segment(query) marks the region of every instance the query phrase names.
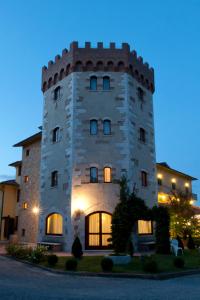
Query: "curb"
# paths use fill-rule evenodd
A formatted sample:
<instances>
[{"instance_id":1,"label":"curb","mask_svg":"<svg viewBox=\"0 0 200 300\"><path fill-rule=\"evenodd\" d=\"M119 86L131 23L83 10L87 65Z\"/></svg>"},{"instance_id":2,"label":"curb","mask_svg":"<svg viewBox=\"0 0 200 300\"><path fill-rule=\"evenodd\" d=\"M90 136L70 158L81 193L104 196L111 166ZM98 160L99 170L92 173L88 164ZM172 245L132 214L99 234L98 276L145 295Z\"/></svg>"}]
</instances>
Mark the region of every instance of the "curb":
<instances>
[{"instance_id":1,"label":"curb","mask_svg":"<svg viewBox=\"0 0 200 300\"><path fill-rule=\"evenodd\" d=\"M142 279L163 280L171 279L180 277L193 275L198 274L200 274L200 268L198 269L191 269L179 272L172 272L156 274L131 273L110 273L98 272L98 273L83 271L66 271L58 270L32 263L28 261L18 259L5 255L0 255L7 258L11 260L14 260L23 264L25 264L31 266L31 267L41 269L48 272L60 275L70 275L74 276L91 277L98 277L119 278L125 278Z\"/></svg>"}]
</instances>

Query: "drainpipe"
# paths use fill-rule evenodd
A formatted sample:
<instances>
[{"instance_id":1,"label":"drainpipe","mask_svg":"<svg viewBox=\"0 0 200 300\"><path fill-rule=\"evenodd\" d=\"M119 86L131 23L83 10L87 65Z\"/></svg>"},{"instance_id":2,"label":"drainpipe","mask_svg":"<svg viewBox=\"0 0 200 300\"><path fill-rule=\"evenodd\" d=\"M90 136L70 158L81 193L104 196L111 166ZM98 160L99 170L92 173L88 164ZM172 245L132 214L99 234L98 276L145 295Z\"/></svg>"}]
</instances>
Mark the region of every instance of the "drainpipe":
<instances>
[{"instance_id":1,"label":"drainpipe","mask_svg":"<svg viewBox=\"0 0 200 300\"><path fill-rule=\"evenodd\" d=\"M1 191L3 192L2 197L1 214L0 217L0 239L1 241L1 237L2 233L1 231L2 229L2 220L3 214L4 200L4 189Z\"/></svg>"}]
</instances>

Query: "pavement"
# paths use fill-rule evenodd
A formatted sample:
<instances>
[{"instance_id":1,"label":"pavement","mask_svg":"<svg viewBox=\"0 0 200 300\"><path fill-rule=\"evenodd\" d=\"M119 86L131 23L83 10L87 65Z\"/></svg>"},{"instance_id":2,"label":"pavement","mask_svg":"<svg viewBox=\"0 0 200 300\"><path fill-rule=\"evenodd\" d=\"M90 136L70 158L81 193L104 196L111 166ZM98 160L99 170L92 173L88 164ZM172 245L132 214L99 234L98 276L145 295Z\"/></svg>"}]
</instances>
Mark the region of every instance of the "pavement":
<instances>
[{"instance_id":1,"label":"pavement","mask_svg":"<svg viewBox=\"0 0 200 300\"><path fill-rule=\"evenodd\" d=\"M39 269L5 257L0 255L0 300L5 300L9 299L18 300L32 299L36 300L45 299L72 300L76 299L93 300L123 300L127 299L136 300L167 300L171 299L178 300L194 300L200 299L200 275L194 275L161 281L157 280L131 279L117 278L95 277L82 277L70 275L55 274L45 270Z\"/></svg>"}]
</instances>

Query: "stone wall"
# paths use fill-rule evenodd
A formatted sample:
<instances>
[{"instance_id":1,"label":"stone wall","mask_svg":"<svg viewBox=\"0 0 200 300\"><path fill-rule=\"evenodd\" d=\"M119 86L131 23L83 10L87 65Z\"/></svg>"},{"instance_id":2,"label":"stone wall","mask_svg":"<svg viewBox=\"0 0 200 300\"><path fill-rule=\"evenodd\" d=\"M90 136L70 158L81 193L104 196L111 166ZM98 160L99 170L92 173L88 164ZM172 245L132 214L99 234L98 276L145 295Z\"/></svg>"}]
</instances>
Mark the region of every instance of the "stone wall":
<instances>
[{"instance_id":1,"label":"stone wall","mask_svg":"<svg viewBox=\"0 0 200 300\"><path fill-rule=\"evenodd\" d=\"M40 174L40 162L41 144L40 140L38 140L22 148L22 171L21 175L20 200L17 209L17 213L19 218L18 231L18 237L19 241L24 242L28 242L33 243L37 242L38 228L38 221L39 215L33 213L33 207L39 207L40 203L40 194L39 190ZM23 202L27 202L28 207L25 210L23 207ZM28 176L28 182L24 181L25 176ZM25 230L25 234L23 237L22 231ZM27 157L27 150L29 150L29 154Z\"/></svg>"}]
</instances>

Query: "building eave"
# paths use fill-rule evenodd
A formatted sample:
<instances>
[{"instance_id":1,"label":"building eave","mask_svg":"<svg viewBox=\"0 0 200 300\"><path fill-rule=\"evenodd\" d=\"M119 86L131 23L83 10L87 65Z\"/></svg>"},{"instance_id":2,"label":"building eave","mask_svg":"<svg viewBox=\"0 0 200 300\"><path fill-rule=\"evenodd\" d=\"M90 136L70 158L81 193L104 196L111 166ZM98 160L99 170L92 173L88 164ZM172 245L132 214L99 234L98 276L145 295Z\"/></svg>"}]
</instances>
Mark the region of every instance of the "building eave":
<instances>
[{"instance_id":1,"label":"building eave","mask_svg":"<svg viewBox=\"0 0 200 300\"><path fill-rule=\"evenodd\" d=\"M15 147L21 147L29 145L37 141L41 140L42 136L42 131L41 131L37 133L17 143L12 146Z\"/></svg>"},{"instance_id":2,"label":"building eave","mask_svg":"<svg viewBox=\"0 0 200 300\"><path fill-rule=\"evenodd\" d=\"M163 163L156 163L157 166L164 169L165 170L167 170L171 172L171 173L175 173L188 179L194 181L194 180L198 180L198 179L194 177L179 171L170 167L166 164L167 165L163 165Z\"/></svg>"}]
</instances>

